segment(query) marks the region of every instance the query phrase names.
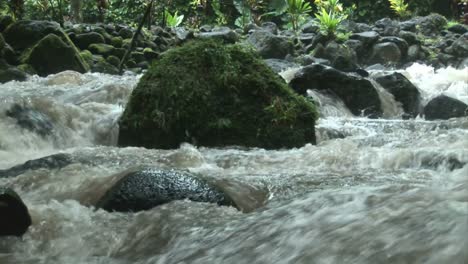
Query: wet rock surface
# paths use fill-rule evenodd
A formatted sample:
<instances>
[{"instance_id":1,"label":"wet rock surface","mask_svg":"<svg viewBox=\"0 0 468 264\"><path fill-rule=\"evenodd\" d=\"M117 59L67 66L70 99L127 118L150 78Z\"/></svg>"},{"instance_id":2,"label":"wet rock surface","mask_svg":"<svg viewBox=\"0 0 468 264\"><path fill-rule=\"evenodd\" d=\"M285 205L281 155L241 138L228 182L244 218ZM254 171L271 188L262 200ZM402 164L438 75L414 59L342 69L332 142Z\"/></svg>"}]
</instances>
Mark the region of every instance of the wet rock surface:
<instances>
[{"instance_id":1,"label":"wet rock surface","mask_svg":"<svg viewBox=\"0 0 468 264\"><path fill-rule=\"evenodd\" d=\"M173 201L186 199L197 202L215 203L219 205L230 206L235 206L234 202L221 191L216 188L197 176L187 172L175 170L165 170L157 168L147 167L133 171L123 173L122 178L109 190L106 193L98 203L97 207L107 211L130 212L136 212L149 209Z\"/></svg>"},{"instance_id":2,"label":"wet rock surface","mask_svg":"<svg viewBox=\"0 0 468 264\"><path fill-rule=\"evenodd\" d=\"M30 160L22 164L4 170L0 170L0 178L13 177L20 175L24 173L29 170L48 169L59 169L64 167L74 162L72 158L69 154L61 153L43 157L38 159Z\"/></svg>"},{"instance_id":3,"label":"wet rock surface","mask_svg":"<svg viewBox=\"0 0 468 264\"><path fill-rule=\"evenodd\" d=\"M28 209L19 196L15 191L9 188L0 187L0 237L5 236L21 236L26 232L28 228L32 223L32 221L28 211Z\"/></svg>"}]
</instances>

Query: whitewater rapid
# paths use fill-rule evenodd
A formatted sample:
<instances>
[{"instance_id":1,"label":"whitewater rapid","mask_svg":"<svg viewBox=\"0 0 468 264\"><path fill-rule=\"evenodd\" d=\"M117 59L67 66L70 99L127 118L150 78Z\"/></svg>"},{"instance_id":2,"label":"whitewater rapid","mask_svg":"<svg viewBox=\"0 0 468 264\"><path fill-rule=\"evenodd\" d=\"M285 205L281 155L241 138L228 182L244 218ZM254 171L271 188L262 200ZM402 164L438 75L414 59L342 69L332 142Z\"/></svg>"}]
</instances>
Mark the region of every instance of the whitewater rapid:
<instances>
[{"instance_id":1,"label":"whitewater rapid","mask_svg":"<svg viewBox=\"0 0 468 264\"><path fill-rule=\"evenodd\" d=\"M427 121L420 117L409 120L399 120L399 105L387 94L380 95L387 101L384 120L353 116L339 100L310 91L323 105L317 127L318 144L283 150L232 148L206 148L185 144L174 150L153 150L141 148L116 148L118 120L133 89L141 76L129 74L122 76L100 74L66 72L44 78L33 76L25 82L12 82L0 85L0 170L36 158L57 153L69 153L76 162L60 169L42 169L26 172L14 178L0 179L0 184L16 189L30 210L33 224L23 238L0 238L0 264L32 263L57 264L132 263L146 264L161 263L337 263L468 263L468 127L468 117L441 121ZM249 209L245 214L232 208L187 201L176 201L144 212L134 213L111 213L93 208L92 204L109 186L112 175L138 165L146 165L184 169L198 173L216 184ZM468 68L435 70L428 66L416 64L401 72L419 88L425 102L440 94L446 94L468 103ZM30 107L50 117L54 126L53 133L44 137L20 127L4 113L15 103Z\"/></svg>"}]
</instances>

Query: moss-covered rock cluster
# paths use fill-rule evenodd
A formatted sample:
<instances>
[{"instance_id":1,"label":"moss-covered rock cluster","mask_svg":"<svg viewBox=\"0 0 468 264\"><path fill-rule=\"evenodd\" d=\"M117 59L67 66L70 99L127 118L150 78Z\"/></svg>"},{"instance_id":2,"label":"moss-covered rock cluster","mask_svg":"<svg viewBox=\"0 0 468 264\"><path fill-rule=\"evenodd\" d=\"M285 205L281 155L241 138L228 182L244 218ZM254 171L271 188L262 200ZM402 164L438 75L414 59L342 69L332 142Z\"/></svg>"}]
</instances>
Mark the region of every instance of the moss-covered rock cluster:
<instances>
[{"instance_id":1,"label":"moss-covered rock cluster","mask_svg":"<svg viewBox=\"0 0 468 264\"><path fill-rule=\"evenodd\" d=\"M181 47L172 49L165 53L142 78L132 94L120 122L119 146L142 146L150 148L177 148L183 141L203 146L221 146L234 145L269 148L298 147L315 140L314 124L317 117L315 106L303 97L296 94L252 51L241 45L226 45L218 42L206 40L190 42Z\"/></svg>"}]
</instances>

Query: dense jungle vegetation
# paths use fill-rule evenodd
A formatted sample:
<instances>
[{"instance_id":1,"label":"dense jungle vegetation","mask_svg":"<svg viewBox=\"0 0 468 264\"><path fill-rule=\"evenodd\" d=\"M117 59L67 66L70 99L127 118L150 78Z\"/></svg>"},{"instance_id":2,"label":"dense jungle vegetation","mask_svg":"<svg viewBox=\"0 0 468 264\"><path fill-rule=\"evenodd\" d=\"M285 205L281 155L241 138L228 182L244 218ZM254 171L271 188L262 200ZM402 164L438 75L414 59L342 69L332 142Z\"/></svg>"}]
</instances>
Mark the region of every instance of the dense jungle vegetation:
<instances>
[{"instance_id":1,"label":"dense jungle vegetation","mask_svg":"<svg viewBox=\"0 0 468 264\"><path fill-rule=\"evenodd\" d=\"M327 0L230 0L164 0L162 1L154 1L152 5L148 24L175 26L182 25L193 28L206 24L224 25L242 27L249 23L259 23L267 21L272 21L286 28L296 29L310 17L317 17L326 31L334 31L341 20L348 18L357 21L368 22L384 17L396 18L430 14L428 13L435 12L456 20L461 20L462 11L467 5L468 0L341 0ZM0 3L0 15L10 15L16 19L52 20L62 23L72 22L97 23L115 23L136 24L142 18L145 8L154 0L7 0Z\"/></svg>"}]
</instances>

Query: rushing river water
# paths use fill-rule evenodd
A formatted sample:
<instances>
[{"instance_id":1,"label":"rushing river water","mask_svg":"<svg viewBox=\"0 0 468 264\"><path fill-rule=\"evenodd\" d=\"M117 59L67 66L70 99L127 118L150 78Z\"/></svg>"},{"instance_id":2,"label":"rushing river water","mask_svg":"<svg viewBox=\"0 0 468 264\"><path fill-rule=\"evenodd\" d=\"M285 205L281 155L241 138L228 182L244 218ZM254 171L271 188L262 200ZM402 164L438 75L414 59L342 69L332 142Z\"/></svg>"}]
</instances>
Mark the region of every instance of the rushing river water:
<instances>
[{"instance_id":1,"label":"rushing river water","mask_svg":"<svg viewBox=\"0 0 468 264\"><path fill-rule=\"evenodd\" d=\"M66 72L45 78L33 77L24 83L12 82L0 85L0 170L32 159L60 152L69 153L78 161L61 169L29 171L14 178L0 179L0 184L12 187L19 193L29 208L34 223L22 238L0 238L0 264L29 263L33 264L144 263L263 263L397 263L468 264L468 135L468 117L444 121L406 120L397 119L400 109L388 94L382 93L387 119L374 120L352 116L340 101L311 92L322 105L322 117L317 124L318 144L295 149L271 151L260 149L229 148L223 149L199 148L186 144L175 150L151 150L140 148L116 148L117 121L139 76L132 75L118 76ZM199 173L224 189L239 203L251 208L247 214L232 208L187 201L176 201L144 212L134 213L110 213L90 207L109 185L111 175L139 165L147 165L180 168ZM443 92L468 103L468 70L444 69L437 71L423 65L414 65L402 72L420 88L424 102ZM45 137L21 128L5 112L15 103L30 107L48 116L53 124L53 133Z\"/></svg>"}]
</instances>

